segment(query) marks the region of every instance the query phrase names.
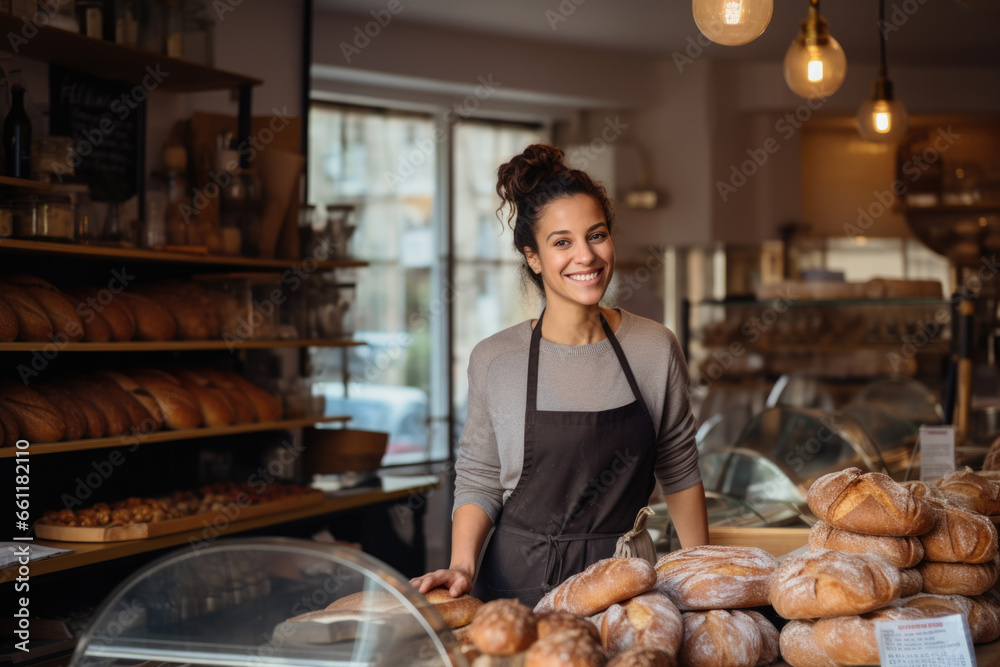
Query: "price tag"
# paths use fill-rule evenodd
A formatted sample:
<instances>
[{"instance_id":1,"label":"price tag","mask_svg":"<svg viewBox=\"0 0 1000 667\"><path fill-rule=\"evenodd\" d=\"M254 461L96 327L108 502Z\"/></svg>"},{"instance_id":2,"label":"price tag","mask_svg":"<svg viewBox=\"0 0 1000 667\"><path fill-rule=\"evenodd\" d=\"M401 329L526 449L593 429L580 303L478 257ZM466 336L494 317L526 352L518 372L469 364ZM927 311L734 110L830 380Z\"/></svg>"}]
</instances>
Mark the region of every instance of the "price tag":
<instances>
[{"instance_id":1,"label":"price tag","mask_svg":"<svg viewBox=\"0 0 1000 667\"><path fill-rule=\"evenodd\" d=\"M920 445L920 461L921 469L920 480L925 481L933 481L955 471L954 426L921 426L919 431Z\"/></svg>"},{"instance_id":2,"label":"price tag","mask_svg":"<svg viewBox=\"0 0 1000 667\"><path fill-rule=\"evenodd\" d=\"M968 625L965 617L958 613L947 616L907 621L876 621L875 628L881 666L886 667L977 667Z\"/></svg>"}]
</instances>

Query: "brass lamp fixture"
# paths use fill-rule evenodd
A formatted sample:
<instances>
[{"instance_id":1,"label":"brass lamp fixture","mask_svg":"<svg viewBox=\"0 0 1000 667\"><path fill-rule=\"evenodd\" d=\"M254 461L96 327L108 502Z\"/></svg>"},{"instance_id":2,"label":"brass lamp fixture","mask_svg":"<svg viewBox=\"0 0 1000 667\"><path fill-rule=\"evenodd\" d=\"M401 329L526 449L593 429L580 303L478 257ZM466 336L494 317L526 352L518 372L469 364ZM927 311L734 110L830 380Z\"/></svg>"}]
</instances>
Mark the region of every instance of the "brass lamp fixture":
<instances>
[{"instance_id":1,"label":"brass lamp fixture","mask_svg":"<svg viewBox=\"0 0 1000 667\"><path fill-rule=\"evenodd\" d=\"M857 116L860 134L866 140L879 143L896 143L907 129L907 112L901 101L895 96L892 81L888 78L885 34L882 29L884 25L884 0L879 0L879 24L880 65L878 77L873 81L871 95L859 108Z\"/></svg>"},{"instance_id":2,"label":"brass lamp fixture","mask_svg":"<svg viewBox=\"0 0 1000 667\"><path fill-rule=\"evenodd\" d=\"M770 22L773 12L773 0L692 0L692 10L694 19L700 31L710 40L721 45L737 46L749 43L761 35Z\"/></svg>"},{"instance_id":3,"label":"brass lamp fixture","mask_svg":"<svg viewBox=\"0 0 1000 667\"><path fill-rule=\"evenodd\" d=\"M827 21L819 14L819 0L810 0L809 15L802 22L798 33L786 53L784 61L784 74L786 82L790 89L800 96L809 99L824 98L833 94L842 84L846 75L847 65L846 56L841 46L829 33Z\"/></svg>"}]
</instances>

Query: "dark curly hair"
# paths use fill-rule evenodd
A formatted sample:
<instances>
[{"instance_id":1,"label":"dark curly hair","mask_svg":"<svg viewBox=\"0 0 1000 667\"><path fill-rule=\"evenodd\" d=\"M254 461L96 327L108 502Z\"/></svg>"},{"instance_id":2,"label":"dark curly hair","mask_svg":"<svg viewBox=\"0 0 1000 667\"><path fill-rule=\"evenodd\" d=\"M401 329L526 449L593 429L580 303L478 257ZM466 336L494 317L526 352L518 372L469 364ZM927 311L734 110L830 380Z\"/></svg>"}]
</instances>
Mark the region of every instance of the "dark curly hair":
<instances>
[{"instance_id":1,"label":"dark curly hair","mask_svg":"<svg viewBox=\"0 0 1000 667\"><path fill-rule=\"evenodd\" d=\"M564 152L559 148L544 144L534 144L499 167L496 190L503 203L497 209L498 218L503 210L507 206L507 224L512 228L514 248L526 258L521 268L524 275L545 294L541 276L533 272L528 265L524 249L526 247L537 253L536 233L539 220L546 206L555 200L578 194L591 195L601 205L610 233L613 222L613 207L602 184L594 180L583 171L569 168L564 162Z\"/></svg>"}]
</instances>

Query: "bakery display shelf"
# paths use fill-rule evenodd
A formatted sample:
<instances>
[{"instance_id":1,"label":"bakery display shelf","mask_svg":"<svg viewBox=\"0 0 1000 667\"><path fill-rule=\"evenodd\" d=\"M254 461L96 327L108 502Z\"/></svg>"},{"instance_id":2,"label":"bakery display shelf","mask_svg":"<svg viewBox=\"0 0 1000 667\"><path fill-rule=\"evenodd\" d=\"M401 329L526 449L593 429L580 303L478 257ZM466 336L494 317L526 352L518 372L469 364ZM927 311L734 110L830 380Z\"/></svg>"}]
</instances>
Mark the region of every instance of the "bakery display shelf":
<instances>
[{"instance_id":1,"label":"bakery display shelf","mask_svg":"<svg viewBox=\"0 0 1000 667\"><path fill-rule=\"evenodd\" d=\"M23 240L4 238L0 240L0 252L39 255L51 257L65 256L104 260L128 260L151 263L192 264L201 266L240 267L261 270L284 270L299 266L304 271L367 267L368 261L350 259L311 261L307 264L302 260L263 258L253 258L181 252L127 248L108 246Z\"/></svg>"},{"instance_id":2,"label":"bakery display shelf","mask_svg":"<svg viewBox=\"0 0 1000 667\"><path fill-rule=\"evenodd\" d=\"M777 300L789 307L818 307L841 306L869 306L873 307L896 306L949 305L949 300L935 297L888 297L886 298L855 298L833 299L781 299L777 298L769 299L708 299L697 301L697 305L706 306L733 307L772 307Z\"/></svg>"},{"instance_id":3,"label":"bakery display shelf","mask_svg":"<svg viewBox=\"0 0 1000 667\"><path fill-rule=\"evenodd\" d=\"M26 21L9 13L0 12L0 32L16 40L18 56L59 65L96 76L134 85L141 85L153 75L156 87L163 90L186 92L217 90L260 85L261 80L148 51Z\"/></svg>"},{"instance_id":4,"label":"bakery display shelf","mask_svg":"<svg viewBox=\"0 0 1000 667\"><path fill-rule=\"evenodd\" d=\"M901 353L902 348L907 344L900 340L895 342L860 342L852 344L814 343L773 343L768 345L752 344L743 344L747 351L762 354L814 353L831 354L853 354L863 350L869 350ZM932 341L918 349L920 354L950 354L950 341ZM709 349L727 349L739 340L725 341L710 340L702 342L702 347Z\"/></svg>"},{"instance_id":5,"label":"bakery display shelf","mask_svg":"<svg viewBox=\"0 0 1000 667\"><path fill-rule=\"evenodd\" d=\"M151 433L87 439L49 443L31 443L29 451L31 455L50 454L71 451L78 451L157 443L258 432L308 427L321 423L346 422L350 420L350 416L325 416L286 419L277 421L245 423L225 426L159 431ZM18 450L12 447L0 448L0 458L14 458Z\"/></svg>"},{"instance_id":6,"label":"bakery display shelf","mask_svg":"<svg viewBox=\"0 0 1000 667\"><path fill-rule=\"evenodd\" d=\"M30 576L34 577L180 545L197 544L199 540L211 541L217 536L237 533L364 506L404 499L416 494L428 493L437 487L440 483L416 485L392 491L374 490L345 492L340 495L325 498L322 502L286 511L215 525L193 531L164 535L147 539L104 543L84 543L50 542L46 540L33 540L32 544L62 549L74 549L73 553L32 562ZM0 583L11 581L18 575L16 567L0 568Z\"/></svg>"},{"instance_id":7,"label":"bakery display shelf","mask_svg":"<svg viewBox=\"0 0 1000 667\"><path fill-rule=\"evenodd\" d=\"M241 340L237 341L217 340L178 340L156 341L100 342L71 342L59 344L43 342L22 342L0 343L0 352L23 352L44 351L56 346L59 351L72 352L120 352L143 351L233 350L252 349L299 348L317 347L324 348L365 346L366 342L345 338L338 339L293 339L271 340Z\"/></svg>"},{"instance_id":8,"label":"bakery display shelf","mask_svg":"<svg viewBox=\"0 0 1000 667\"><path fill-rule=\"evenodd\" d=\"M0 187L5 188L15 188L28 189L43 190L51 188L51 184L47 182L6 176L0 176Z\"/></svg>"}]
</instances>

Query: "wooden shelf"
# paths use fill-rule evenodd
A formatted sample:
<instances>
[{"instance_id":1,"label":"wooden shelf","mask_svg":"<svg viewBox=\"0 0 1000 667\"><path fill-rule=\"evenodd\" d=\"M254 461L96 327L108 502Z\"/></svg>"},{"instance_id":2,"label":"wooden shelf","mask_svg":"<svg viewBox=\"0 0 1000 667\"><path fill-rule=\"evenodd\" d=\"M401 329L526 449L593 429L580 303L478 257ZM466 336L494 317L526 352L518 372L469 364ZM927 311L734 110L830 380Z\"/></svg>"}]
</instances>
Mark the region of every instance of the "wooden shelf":
<instances>
[{"instance_id":1,"label":"wooden shelf","mask_svg":"<svg viewBox=\"0 0 1000 667\"><path fill-rule=\"evenodd\" d=\"M149 79L150 71L158 73L161 80L151 84L158 89L185 92L221 90L245 86L255 86L263 83L259 79L217 69L191 62L46 26L39 26L36 34L23 40L17 39L17 56L55 64L93 75L129 84L142 85L144 78ZM20 18L0 11L0 32L8 37L8 41L22 36L22 30L26 24Z\"/></svg>"},{"instance_id":2,"label":"wooden shelf","mask_svg":"<svg viewBox=\"0 0 1000 667\"><path fill-rule=\"evenodd\" d=\"M46 190L51 188L51 184L47 182L4 176L0 176L0 186L7 188L16 188L31 189Z\"/></svg>"},{"instance_id":3,"label":"wooden shelf","mask_svg":"<svg viewBox=\"0 0 1000 667\"><path fill-rule=\"evenodd\" d=\"M303 260L250 258L234 256L206 255L161 251L39 241L30 241L6 238L0 240L0 252L51 256L73 256L99 260L117 260L122 259L152 263L193 264L201 266L238 267L268 270L282 270L300 266L305 270L314 264L305 265ZM349 259L337 260L315 261L315 269L324 270L343 268L358 268L368 266L368 261Z\"/></svg>"},{"instance_id":4,"label":"wooden shelf","mask_svg":"<svg viewBox=\"0 0 1000 667\"><path fill-rule=\"evenodd\" d=\"M287 340L248 340L242 341L208 340L133 341L123 342L69 342L61 344L46 342L22 342L0 343L0 352L27 352L48 350L55 346L61 352L113 352L158 351L227 350L323 347L327 348L365 346L366 342L349 339L291 339Z\"/></svg>"},{"instance_id":5,"label":"wooden shelf","mask_svg":"<svg viewBox=\"0 0 1000 667\"><path fill-rule=\"evenodd\" d=\"M180 533L142 540L106 543L73 543L36 540L25 544L74 549L74 553L30 563L31 577L57 572L175 546L186 545L192 540L213 538L218 535L227 535L358 507L406 498L413 494L424 493L436 488L437 484L425 484L388 492L380 489L350 492L343 492L320 503L282 512L229 523L225 528L211 527L211 534L202 535L203 531ZM16 576L16 566L0 570L0 582L12 581Z\"/></svg>"},{"instance_id":6,"label":"wooden shelf","mask_svg":"<svg viewBox=\"0 0 1000 667\"><path fill-rule=\"evenodd\" d=\"M308 427L320 423L346 422L350 420L350 416L331 416L325 417L298 418L267 422L258 422L217 427L206 427L176 430L169 430L137 435L129 435L47 443L31 444L28 450L31 456L71 451L79 451L109 448L139 444L148 444L224 436L247 433ZM0 448L0 458L15 458L16 447Z\"/></svg>"}]
</instances>

